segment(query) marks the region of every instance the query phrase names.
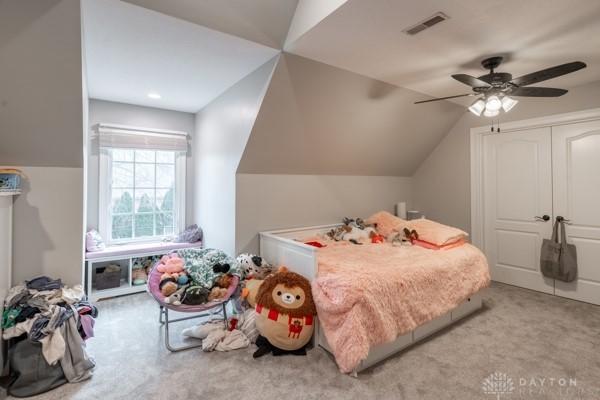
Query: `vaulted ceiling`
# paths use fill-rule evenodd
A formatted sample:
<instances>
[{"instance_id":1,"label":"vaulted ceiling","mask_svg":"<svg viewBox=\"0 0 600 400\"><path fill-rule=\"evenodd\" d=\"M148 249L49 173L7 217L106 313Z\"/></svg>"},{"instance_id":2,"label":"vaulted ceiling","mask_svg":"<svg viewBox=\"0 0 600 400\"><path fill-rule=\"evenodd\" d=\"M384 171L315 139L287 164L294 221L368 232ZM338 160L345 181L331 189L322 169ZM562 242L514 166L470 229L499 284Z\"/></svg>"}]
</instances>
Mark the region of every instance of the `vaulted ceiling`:
<instances>
[{"instance_id":1,"label":"vaulted ceiling","mask_svg":"<svg viewBox=\"0 0 600 400\"><path fill-rule=\"evenodd\" d=\"M563 63L580 60L589 64L587 69L538 85L568 88L600 79L600 0L565 1L561 0L393 0L348 0L296 41L286 44L287 51L393 84L433 96L439 97L469 92L469 88L451 79L450 74L465 73L477 76L485 74L479 62L489 55L504 55L507 61L499 69L518 76ZM451 18L413 36L408 35L402 31L436 13L443 12Z\"/></svg>"},{"instance_id":2,"label":"vaulted ceiling","mask_svg":"<svg viewBox=\"0 0 600 400\"><path fill-rule=\"evenodd\" d=\"M258 43L117 0L83 0L82 5L84 39L89 95L93 98L195 113L237 82L278 54L278 50ZM161 99L147 97L149 93L159 94Z\"/></svg>"},{"instance_id":3,"label":"vaulted ceiling","mask_svg":"<svg viewBox=\"0 0 600 400\"><path fill-rule=\"evenodd\" d=\"M298 0L148 0L124 0L130 3L150 9L184 20L262 44L270 47L279 49L283 46Z\"/></svg>"},{"instance_id":4,"label":"vaulted ceiling","mask_svg":"<svg viewBox=\"0 0 600 400\"><path fill-rule=\"evenodd\" d=\"M488 56L501 55L506 59L499 69L517 76L578 59L589 64L586 69L538 85L567 88L600 80L600 0L559 0L304 0L84 0L85 41L91 97L194 112L207 104L283 50L249 139L237 172L262 173L383 175L410 176L464 112L469 99L414 105L417 100L471 92L469 88L453 80L450 75L457 73L484 75L479 61ZM402 31L441 11L450 18L411 37ZM149 90L161 91L162 100L149 100L146 95Z\"/></svg>"}]
</instances>

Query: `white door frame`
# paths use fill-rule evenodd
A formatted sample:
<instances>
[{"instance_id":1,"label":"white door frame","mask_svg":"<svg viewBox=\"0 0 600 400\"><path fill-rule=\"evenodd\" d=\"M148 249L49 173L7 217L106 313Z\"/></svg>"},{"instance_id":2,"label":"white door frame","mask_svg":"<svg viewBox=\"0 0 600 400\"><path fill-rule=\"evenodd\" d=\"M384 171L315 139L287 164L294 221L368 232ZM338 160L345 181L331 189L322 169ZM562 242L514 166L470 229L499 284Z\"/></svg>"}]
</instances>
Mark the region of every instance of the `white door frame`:
<instances>
[{"instance_id":1,"label":"white door frame","mask_svg":"<svg viewBox=\"0 0 600 400\"><path fill-rule=\"evenodd\" d=\"M483 160L483 134L490 134L490 125L472 128L470 129L470 155L471 187L471 239L473 244L479 248L483 248L484 242L483 192L482 172ZM582 122L600 119L600 108L596 108L586 110L552 115L548 116L504 123L501 125L501 134L505 132L512 132L534 128L563 125L578 122Z\"/></svg>"}]
</instances>

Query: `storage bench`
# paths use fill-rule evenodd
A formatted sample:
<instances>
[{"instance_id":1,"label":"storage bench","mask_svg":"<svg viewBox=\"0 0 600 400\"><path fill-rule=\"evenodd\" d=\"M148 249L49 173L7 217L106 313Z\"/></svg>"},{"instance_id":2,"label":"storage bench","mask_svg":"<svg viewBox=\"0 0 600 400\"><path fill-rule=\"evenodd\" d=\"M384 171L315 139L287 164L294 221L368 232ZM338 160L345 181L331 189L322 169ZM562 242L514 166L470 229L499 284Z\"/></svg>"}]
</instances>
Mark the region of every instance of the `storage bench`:
<instances>
[{"instance_id":1,"label":"storage bench","mask_svg":"<svg viewBox=\"0 0 600 400\"><path fill-rule=\"evenodd\" d=\"M134 285L132 277L133 264L136 259L151 257L158 257L176 250L191 248L202 248L202 242L190 243L183 243L162 242L154 243L134 244L108 247L104 250L95 252L87 252L85 259L85 286L88 297L92 302L101 299L146 291L146 285ZM98 286L95 279L97 269L105 268L112 264L118 265L121 269L119 283L118 287L104 288L100 288L106 286L104 281ZM116 278L112 275L110 287L116 285Z\"/></svg>"}]
</instances>

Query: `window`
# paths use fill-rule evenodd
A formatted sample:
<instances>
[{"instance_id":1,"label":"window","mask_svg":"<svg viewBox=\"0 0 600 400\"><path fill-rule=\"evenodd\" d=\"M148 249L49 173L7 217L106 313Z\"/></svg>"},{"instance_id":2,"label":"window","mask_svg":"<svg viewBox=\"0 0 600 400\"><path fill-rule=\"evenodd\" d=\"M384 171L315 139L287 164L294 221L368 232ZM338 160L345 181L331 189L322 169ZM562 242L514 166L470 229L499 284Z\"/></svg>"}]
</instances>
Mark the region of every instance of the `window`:
<instances>
[{"instance_id":1,"label":"window","mask_svg":"<svg viewBox=\"0 0 600 400\"><path fill-rule=\"evenodd\" d=\"M177 233L180 229L184 211L185 156L178 152L138 149L105 148L101 150L100 181L100 194L99 198L100 214L100 231L109 243L161 240Z\"/></svg>"}]
</instances>

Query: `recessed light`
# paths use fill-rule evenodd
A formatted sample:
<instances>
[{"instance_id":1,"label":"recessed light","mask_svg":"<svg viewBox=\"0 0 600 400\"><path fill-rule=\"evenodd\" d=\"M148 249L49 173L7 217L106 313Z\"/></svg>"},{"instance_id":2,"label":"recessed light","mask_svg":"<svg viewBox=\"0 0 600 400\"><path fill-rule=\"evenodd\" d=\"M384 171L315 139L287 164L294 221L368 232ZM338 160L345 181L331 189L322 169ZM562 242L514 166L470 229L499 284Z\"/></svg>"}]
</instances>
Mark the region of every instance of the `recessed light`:
<instances>
[{"instance_id":1,"label":"recessed light","mask_svg":"<svg viewBox=\"0 0 600 400\"><path fill-rule=\"evenodd\" d=\"M149 93L148 92L147 96L152 99L161 99L161 95L157 93L153 92Z\"/></svg>"}]
</instances>

